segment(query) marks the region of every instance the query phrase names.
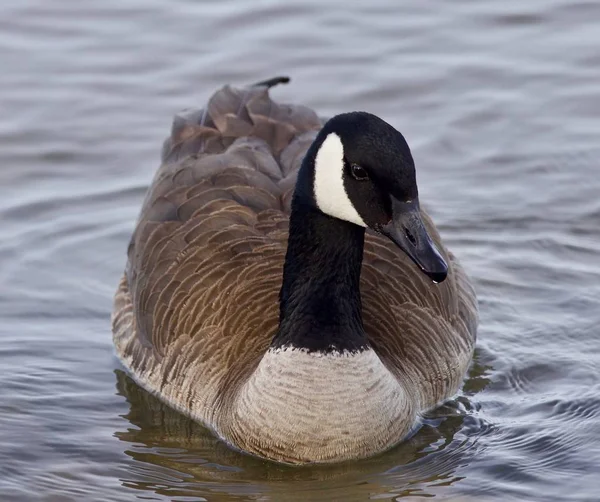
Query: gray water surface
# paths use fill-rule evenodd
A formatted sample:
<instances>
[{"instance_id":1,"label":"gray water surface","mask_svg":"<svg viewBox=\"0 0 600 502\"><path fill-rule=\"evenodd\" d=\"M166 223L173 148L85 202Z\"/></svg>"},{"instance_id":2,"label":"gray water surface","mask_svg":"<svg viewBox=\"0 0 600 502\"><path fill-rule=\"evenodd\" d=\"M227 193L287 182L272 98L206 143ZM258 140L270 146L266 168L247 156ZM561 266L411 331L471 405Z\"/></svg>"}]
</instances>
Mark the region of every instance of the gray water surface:
<instances>
[{"instance_id":1,"label":"gray water surface","mask_svg":"<svg viewBox=\"0 0 600 502\"><path fill-rule=\"evenodd\" d=\"M592 0L465 1L373 0L362 5L345 1L139 0L2 0L0 14L0 501L202 501L407 500L600 501L600 71L600 3ZM292 84L274 90L275 99L309 105L325 116L358 108L375 112L402 130L414 152L421 195L449 245L473 277L480 297L481 321L476 359L461 395L432 413L412 439L376 458L329 467L288 468L233 452L197 425L160 404L126 377L113 354L109 321L112 296L125 263L125 251L144 192L158 164L160 148L173 114L184 107L201 105L223 83L244 84L283 73L293 76Z\"/></svg>"}]
</instances>

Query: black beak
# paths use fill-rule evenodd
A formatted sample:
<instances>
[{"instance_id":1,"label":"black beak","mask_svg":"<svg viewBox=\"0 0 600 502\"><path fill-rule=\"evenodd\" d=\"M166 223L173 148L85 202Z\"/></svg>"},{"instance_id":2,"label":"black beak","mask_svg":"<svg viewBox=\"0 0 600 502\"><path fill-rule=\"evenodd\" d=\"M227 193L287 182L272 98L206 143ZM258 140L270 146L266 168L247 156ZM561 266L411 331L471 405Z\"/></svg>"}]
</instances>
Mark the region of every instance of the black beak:
<instances>
[{"instance_id":1,"label":"black beak","mask_svg":"<svg viewBox=\"0 0 600 502\"><path fill-rule=\"evenodd\" d=\"M426 229L421 217L418 198L406 203L392 197L392 220L378 230L391 240L412 259L415 264L429 277L436 283L441 283L447 278L448 266L433 242Z\"/></svg>"}]
</instances>

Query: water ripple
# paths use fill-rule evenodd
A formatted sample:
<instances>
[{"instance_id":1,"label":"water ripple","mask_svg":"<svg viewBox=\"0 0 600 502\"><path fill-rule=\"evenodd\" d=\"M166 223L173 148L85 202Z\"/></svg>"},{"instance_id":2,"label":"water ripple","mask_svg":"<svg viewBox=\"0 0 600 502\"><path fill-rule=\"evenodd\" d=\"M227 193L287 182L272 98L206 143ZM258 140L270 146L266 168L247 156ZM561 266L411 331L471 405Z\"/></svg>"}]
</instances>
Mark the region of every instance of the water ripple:
<instances>
[{"instance_id":1,"label":"water ripple","mask_svg":"<svg viewBox=\"0 0 600 502\"><path fill-rule=\"evenodd\" d=\"M404 500L597 501L600 454L600 308L600 178L597 174L600 61L597 22L600 5L592 0L538 0L520 4L500 1L439 3L375 1L361 6L341 2L213 2L134 0L76 3L66 0L6 0L0 8L0 94L0 316L0 491L6 500L204 500ZM124 266L126 245L175 111L202 103L213 89L226 82L247 83L285 71L293 75L293 84L274 91L277 99L308 104L325 116L355 108L375 112L401 129L412 148L418 173L420 195L450 246L474 279L480 301L481 323L476 359L460 395L427 415L411 439L379 457L345 465L296 469L265 462L234 452L198 426L157 402L120 373L111 345L109 320L113 291Z\"/></svg>"}]
</instances>

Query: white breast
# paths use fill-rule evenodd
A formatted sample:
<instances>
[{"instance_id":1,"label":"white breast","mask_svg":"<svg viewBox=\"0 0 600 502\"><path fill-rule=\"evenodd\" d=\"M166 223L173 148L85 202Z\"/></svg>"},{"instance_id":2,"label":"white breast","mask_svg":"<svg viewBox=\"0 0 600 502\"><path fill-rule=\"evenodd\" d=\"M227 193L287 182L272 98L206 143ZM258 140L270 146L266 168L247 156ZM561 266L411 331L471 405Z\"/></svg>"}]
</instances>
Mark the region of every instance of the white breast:
<instances>
[{"instance_id":1,"label":"white breast","mask_svg":"<svg viewBox=\"0 0 600 502\"><path fill-rule=\"evenodd\" d=\"M268 456L289 462L315 461L328 462L367 456L392 446L401 440L410 430L415 419L415 406L403 387L385 367L375 352L369 349L359 353L310 353L303 349L283 348L268 351L251 377L241 390L235 406L232 433L237 442L255 453L264 455L268 449ZM259 444L248 444L248 438L260 438Z\"/></svg>"}]
</instances>

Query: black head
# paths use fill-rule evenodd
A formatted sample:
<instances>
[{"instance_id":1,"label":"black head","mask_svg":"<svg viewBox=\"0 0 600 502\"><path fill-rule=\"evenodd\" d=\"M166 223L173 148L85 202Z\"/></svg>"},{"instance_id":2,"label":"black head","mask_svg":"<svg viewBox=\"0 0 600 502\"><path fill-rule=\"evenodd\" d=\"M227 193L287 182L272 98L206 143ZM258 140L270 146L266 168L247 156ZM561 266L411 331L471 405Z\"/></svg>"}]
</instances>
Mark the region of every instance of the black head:
<instances>
[{"instance_id":1,"label":"black head","mask_svg":"<svg viewBox=\"0 0 600 502\"><path fill-rule=\"evenodd\" d=\"M319 210L330 216L372 229L385 235L395 243L435 282L442 282L447 276L447 265L433 243L423 223L420 212L414 162L409 148L402 134L389 124L374 115L364 112L353 112L336 116L328 121L320 132L307 155L306 161L312 168L312 197Z\"/></svg>"}]
</instances>

